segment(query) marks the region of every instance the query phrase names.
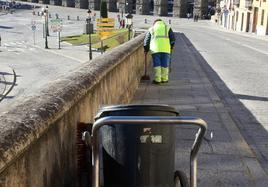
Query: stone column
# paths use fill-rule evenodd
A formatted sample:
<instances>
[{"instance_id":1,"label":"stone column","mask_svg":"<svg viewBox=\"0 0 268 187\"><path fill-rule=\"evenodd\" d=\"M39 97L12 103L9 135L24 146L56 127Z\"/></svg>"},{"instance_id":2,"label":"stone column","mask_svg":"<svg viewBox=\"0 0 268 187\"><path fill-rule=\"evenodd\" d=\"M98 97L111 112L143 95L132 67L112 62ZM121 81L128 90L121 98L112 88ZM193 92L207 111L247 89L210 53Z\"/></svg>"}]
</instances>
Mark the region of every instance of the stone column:
<instances>
[{"instance_id":1,"label":"stone column","mask_svg":"<svg viewBox=\"0 0 268 187\"><path fill-rule=\"evenodd\" d=\"M157 16L167 16L168 14L168 0L154 0L154 15Z\"/></svg>"},{"instance_id":2,"label":"stone column","mask_svg":"<svg viewBox=\"0 0 268 187\"><path fill-rule=\"evenodd\" d=\"M77 8L88 9L89 5L89 4L88 0L75 0L75 7Z\"/></svg>"},{"instance_id":3,"label":"stone column","mask_svg":"<svg viewBox=\"0 0 268 187\"><path fill-rule=\"evenodd\" d=\"M183 0L174 0L173 5L173 17L181 17L181 14L180 16L181 12L181 1Z\"/></svg>"},{"instance_id":4,"label":"stone column","mask_svg":"<svg viewBox=\"0 0 268 187\"><path fill-rule=\"evenodd\" d=\"M201 19L202 17L202 16L207 14L208 6L208 0L201 0Z\"/></svg>"},{"instance_id":5,"label":"stone column","mask_svg":"<svg viewBox=\"0 0 268 187\"><path fill-rule=\"evenodd\" d=\"M122 5L123 11L125 14L132 13L133 13L133 0L118 0L118 1L120 5L121 7Z\"/></svg>"},{"instance_id":6,"label":"stone column","mask_svg":"<svg viewBox=\"0 0 268 187\"><path fill-rule=\"evenodd\" d=\"M195 0L194 3L193 17L194 15L198 15L199 18L201 18L201 14L202 16L201 11L201 0Z\"/></svg>"},{"instance_id":7,"label":"stone column","mask_svg":"<svg viewBox=\"0 0 268 187\"><path fill-rule=\"evenodd\" d=\"M50 0L49 3L51 5L55 5L55 1L54 0Z\"/></svg>"},{"instance_id":8,"label":"stone column","mask_svg":"<svg viewBox=\"0 0 268 187\"><path fill-rule=\"evenodd\" d=\"M149 15L150 13L150 1L148 0L136 0L136 14L143 15Z\"/></svg>"},{"instance_id":9,"label":"stone column","mask_svg":"<svg viewBox=\"0 0 268 187\"><path fill-rule=\"evenodd\" d=\"M117 12L118 11L116 3L118 2L115 0L107 0L107 8L109 12Z\"/></svg>"}]
</instances>

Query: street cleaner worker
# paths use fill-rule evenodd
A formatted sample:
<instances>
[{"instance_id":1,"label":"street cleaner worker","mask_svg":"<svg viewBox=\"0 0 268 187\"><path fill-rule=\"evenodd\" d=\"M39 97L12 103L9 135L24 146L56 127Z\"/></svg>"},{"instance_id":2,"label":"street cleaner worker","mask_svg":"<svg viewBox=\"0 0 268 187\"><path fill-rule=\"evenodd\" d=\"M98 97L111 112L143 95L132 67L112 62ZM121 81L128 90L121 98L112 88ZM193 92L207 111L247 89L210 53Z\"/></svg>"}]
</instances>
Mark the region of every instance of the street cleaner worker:
<instances>
[{"instance_id":1,"label":"street cleaner worker","mask_svg":"<svg viewBox=\"0 0 268 187\"><path fill-rule=\"evenodd\" d=\"M150 51L152 55L154 71L154 77L153 84L167 83L169 80L169 70L170 56L175 43L175 36L171 28L167 25L166 25L164 21L160 19L156 19L158 20L155 20L153 25L146 34L146 35L144 39L144 51L146 56L148 52L150 49Z\"/></svg>"}]
</instances>

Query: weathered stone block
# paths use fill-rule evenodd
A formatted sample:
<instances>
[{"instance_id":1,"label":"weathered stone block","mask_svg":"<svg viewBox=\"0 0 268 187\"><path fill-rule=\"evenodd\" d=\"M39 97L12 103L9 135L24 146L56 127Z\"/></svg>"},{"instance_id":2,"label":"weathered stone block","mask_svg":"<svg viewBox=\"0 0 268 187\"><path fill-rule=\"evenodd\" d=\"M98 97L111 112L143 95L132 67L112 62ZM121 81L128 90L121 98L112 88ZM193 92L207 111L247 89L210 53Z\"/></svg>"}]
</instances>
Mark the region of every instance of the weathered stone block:
<instances>
[{"instance_id":1,"label":"weathered stone block","mask_svg":"<svg viewBox=\"0 0 268 187\"><path fill-rule=\"evenodd\" d=\"M111 104L122 104L130 102L139 84L140 78L144 72L144 53L143 44L144 34L109 52L92 60L91 63L84 63L81 67L70 74L54 81L37 96L30 97L22 103L14 107L0 118L0 187L35 186L41 187L52 186L77 186L78 178L77 162L78 158L77 152L77 123L81 122L85 123L92 122L100 106Z\"/></svg>"}]
</instances>

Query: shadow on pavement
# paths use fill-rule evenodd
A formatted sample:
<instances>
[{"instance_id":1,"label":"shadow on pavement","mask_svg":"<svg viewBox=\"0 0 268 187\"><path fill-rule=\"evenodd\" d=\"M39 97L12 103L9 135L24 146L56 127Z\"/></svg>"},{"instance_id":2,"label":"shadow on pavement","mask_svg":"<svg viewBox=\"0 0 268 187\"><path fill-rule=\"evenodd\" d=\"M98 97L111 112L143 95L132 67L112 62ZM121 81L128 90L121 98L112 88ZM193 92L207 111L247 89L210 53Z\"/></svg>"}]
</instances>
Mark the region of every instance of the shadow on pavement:
<instances>
[{"instance_id":1,"label":"shadow on pavement","mask_svg":"<svg viewBox=\"0 0 268 187\"><path fill-rule=\"evenodd\" d=\"M263 101L268 101L268 97L262 97L247 95L239 94L235 94L236 97L240 99L246 100L250 100Z\"/></svg>"},{"instance_id":2,"label":"shadow on pavement","mask_svg":"<svg viewBox=\"0 0 268 187\"><path fill-rule=\"evenodd\" d=\"M12 73L2 72L0 72L0 75L14 75Z\"/></svg>"},{"instance_id":3,"label":"shadow on pavement","mask_svg":"<svg viewBox=\"0 0 268 187\"><path fill-rule=\"evenodd\" d=\"M13 29L15 27L4 26L0 25L0 28L3 29Z\"/></svg>"},{"instance_id":4,"label":"shadow on pavement","mask_svg":"<svg viewBox=\"0 0 268 187\"><path fill-rule=\"evenodd\" d=\"M199 63L202 68L206 74L212 84L225 107L240 131L245 140L254 152L258 160L260 161L261 165L266 172L266 175L268 172L268 132L263 126L256 118L243 104L239 99L253 100L264 101L268 101L268 97L259 97L247 95L238 94L234 94L227 86L224 82L206 61L196 49L191 42L187 39L185 35L182 34L182 36L186 42L188 46L192 47L193 54L195 58L200 59Z\"/></svg>"}]
</instances>

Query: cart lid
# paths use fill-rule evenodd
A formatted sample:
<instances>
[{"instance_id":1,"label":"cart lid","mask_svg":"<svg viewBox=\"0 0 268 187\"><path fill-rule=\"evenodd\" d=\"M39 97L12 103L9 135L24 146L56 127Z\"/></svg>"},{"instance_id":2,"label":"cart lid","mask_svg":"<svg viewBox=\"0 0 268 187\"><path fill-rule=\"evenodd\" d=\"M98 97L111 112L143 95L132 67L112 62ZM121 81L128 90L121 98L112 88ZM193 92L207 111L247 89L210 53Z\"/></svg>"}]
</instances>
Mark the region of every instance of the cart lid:
<instances>
[{"instance_id":1,"label":"cart lid","mask_svg":"<svg viewBox=\"0 0 268 187\"><path fill-rule=\"evenodd\" d=\"M95 117L95 119L101 118L102 116L106 116L108 112L123 111L129 111L133 110L146 111L160 111L174 113L175 115L179 115L175 108L168 105L163 105L149 104L129 104L125 105L115 105L103 106L99 111Z\"/></svg>"}]
</instances>

